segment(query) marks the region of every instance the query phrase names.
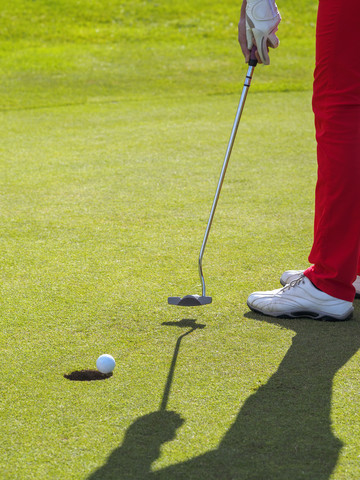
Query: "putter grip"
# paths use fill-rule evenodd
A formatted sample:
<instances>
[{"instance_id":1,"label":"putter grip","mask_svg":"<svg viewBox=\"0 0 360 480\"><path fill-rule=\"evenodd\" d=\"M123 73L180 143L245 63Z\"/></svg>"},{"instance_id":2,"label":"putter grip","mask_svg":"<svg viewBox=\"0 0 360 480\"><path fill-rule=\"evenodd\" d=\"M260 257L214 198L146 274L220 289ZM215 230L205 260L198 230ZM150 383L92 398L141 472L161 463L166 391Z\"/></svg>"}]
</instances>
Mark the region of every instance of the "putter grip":
<instances>
[{"instance_id":1,"label":"putter grip","mask_svg":"<svg viewBox=\"0 0 360 480\"><path fill-rule=\"evenodd\" d=\"M257 64L258 62L255 53L257 49L255 45L254 45L251 50L249 62L248 61L249 66L251 66L255 67Z\"/></svg>"}]
</instances>

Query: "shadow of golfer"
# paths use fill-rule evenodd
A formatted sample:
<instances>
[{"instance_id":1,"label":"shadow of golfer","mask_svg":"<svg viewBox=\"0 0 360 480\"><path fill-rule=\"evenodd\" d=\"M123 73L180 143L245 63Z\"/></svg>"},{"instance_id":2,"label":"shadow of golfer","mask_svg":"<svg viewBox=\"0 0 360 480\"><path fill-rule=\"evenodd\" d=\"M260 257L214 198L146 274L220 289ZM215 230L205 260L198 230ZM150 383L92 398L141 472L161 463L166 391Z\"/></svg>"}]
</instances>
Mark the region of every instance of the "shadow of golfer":
<instances>
[{"instance_id":1,"label":"shadow of golfer","mask_svg":"<svg viewBox=\"0 0 360 480\"><path fill-rule=\"evenodd\" d=\"M175 439L176 431L183 423L183 419L176 413L172 411L157 411L139 418L132 423L126 432L122 445L111 453L106 464L90 475L89 480L113 480L117 479L128 480L140 480L145 479L151 470L152 463L156 461L160 455L161 446L165 443Z\"/></svg>"},{"instance_id":2,"label":"shadow of golfer","mask_svg":"<svg viewBox=\"0 0 360 480\"><path fill-rule=\"evenodd\" d=\"M132 459L142 458L144 453L136 454L141 444L150 450L154 461L156 451L144 440L133 441L129 436L122 446L111 454L108 464L101 468L107 476L91 476L90 479L163 480L183 479L206 480L241 480L245 479L262 480L296 480L305 479L328 480L335 467L343 444L332 432L331 415L332 383L336 374L360 348L360 322L354 321L332 324L303 320L273 320L248 312L247 317L252 321L263 321L295 331L291 346L276 371L266 384L262 386L241 405L237 418L224 436L217 448L190 460L151 472L151 462L139 473L133 468L134 475L128 477L120 460L124 458L124 445L132 454ZM163 440L154 424L154 430L159 452L159 445ZM162 429L168 419L161 417ZM169 412L158 412L151 415L163 415Z\"/></svg>"}]
</instances>

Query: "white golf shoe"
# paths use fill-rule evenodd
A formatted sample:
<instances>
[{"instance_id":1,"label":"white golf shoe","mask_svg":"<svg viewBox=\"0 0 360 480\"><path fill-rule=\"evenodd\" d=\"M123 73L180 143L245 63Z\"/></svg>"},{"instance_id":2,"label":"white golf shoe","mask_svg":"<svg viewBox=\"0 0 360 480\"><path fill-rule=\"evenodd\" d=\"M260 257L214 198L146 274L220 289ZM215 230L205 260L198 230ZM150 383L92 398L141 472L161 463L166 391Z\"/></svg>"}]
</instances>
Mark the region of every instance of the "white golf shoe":
<instances>
[{"instance_id":1,"label":"white golf shoe","mask_svg":"<svg viewBox=\"0 0 360 480\"><path fill-rule=\"evenodd\" d=\"M288 270L283 273L280 279L280 283L284 286L290 283L298 278L303 274L304 270ZM360 276L357 276L357 277L353 284L356 290L356 298L360 298Z\"/></svg>"},{"instance_id":2,"label":"white golf shoe","mask_svg":"<svg viewBox=\"0 0 360 480\"><path fill-rule=\"evenodd\" d=\"M249 297L247 303L250 309L256 312L275 317L288 318L298 318L305 317L319 320L336 321L341 321L346 320L351 317L353 311L353 307L351 302L338 299L327 294L316 288L308 278L301 274L296 279L282 288L277 290L252 293Z\"/></svg>"}]
</instances>

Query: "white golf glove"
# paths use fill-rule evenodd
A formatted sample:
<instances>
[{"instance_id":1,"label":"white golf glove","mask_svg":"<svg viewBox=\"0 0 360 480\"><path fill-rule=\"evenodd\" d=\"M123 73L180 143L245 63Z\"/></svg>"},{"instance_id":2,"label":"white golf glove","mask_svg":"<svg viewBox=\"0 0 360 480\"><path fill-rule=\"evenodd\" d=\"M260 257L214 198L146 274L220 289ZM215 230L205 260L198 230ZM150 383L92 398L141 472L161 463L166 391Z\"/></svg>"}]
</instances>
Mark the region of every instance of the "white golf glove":
<instances>
[{"instance_id":1,"label":"white golf glove","mask_svg":"<svg viewBox=\"0 0 360 480\"><path fill-rule=\"evenodd\" d=\"M255 43L257 47L258 52L263 63L266 65L270 65L270 60L268 52L268 45L272 48L277 48L280 42L275 33L281 20L281 18L275 0L247 0L246 11L246 34L248 47L250 51Z\"/></svg>"}]
</instances>

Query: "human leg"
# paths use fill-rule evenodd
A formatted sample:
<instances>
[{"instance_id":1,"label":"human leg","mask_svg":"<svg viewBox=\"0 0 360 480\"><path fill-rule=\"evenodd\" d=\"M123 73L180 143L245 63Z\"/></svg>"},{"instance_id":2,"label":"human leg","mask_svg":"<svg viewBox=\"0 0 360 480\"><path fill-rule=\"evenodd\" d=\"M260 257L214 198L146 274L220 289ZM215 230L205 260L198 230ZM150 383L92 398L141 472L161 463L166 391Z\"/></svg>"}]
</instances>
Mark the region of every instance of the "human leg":
<instances>
[{"instance_id":1,"label":"human leg","mask_svg":"<svg viewBox=\"0 0 360 480\"><path fill-rule=\"evenodd\" d=\"M360 66L356 59L360 46L360 38L357 31L357 20L360 14L360 3L356 0L348 0L345 5L341 0L320 0L317 25L316 62L314 85L313 106L315 117L318 163L318 176L315 199L314 243L308 260L313 264L304 274L320 289L328 294L347 301L353 301L355 290L353 284L360 269L360 132Z\"/></svg>"}]
</instances>

